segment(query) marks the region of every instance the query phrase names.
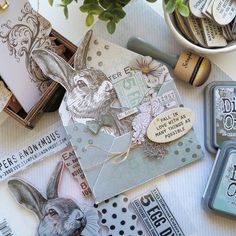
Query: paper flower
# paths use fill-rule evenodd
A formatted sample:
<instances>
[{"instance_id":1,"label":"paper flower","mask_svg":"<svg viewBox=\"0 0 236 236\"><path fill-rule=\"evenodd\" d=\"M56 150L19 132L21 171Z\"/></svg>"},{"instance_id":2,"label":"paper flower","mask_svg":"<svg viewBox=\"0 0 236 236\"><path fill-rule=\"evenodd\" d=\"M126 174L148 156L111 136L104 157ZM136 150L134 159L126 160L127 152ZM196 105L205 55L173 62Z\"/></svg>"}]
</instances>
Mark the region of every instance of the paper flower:
<instances>
[{"instance_id":1,"label":"paper flower","mask_svg":"<svg viewBox=\"0 0 236 236\"><path fill-rule=\"evenodd\" d=\"M150 56L145 56L147 57L140 57L135 60L135 62L130 65L130 68L136 71L141 71L145 78L148 87L153 88L161 85L170 78L169 76L169 72L167 67L161 63L157 62L157 61L152 59Z\"/></svg>"},{"instance_id":2,"label":"paper flower","mask_svg":"<svg viewBox=\"0 0 236 236\"><path fill-rule=\"evenodd\" d=\"M164 111L164 108L159 101L159 97L155 97L151 99L150 98L151 113L152 116L155 117Z\"/></svg>"},{"instance_id":3,"label":"paper flower","mask_svg":"<svg viewBox=\"0 0 236 236\"><path fill-rule=\"evenodd\" d=\"M132 126L134 131L133 138L133 142L136 143L140 144L144 142L147 130L148 127L153 118L154 118L158 115L164 111L164 108L159 101L159 97L157 96L152 98L147 102L142 103L139 108L140 112L138 115L136 115L132 123Z\"/></svg>"},{"instance_id":4,"label":"paper flower","mask_svg":"<svg viewBox=\"0 0 236 236\"><path fill-rule=\"evenodd\" d=\"M147 139L143 144L144 152L147 156L148 157L158 159L163 159L168 153L168 148L169 144L161 144L155 143L150 140Z\"/></svg>"},{"instance_id":5,"label":"paper flower","mask_svg":"<svg viewBox=\"0 0 236 236\"><path fill-rule=\"evenodd\" d=\"M132 124L134 131L133 138L133 142L136 143L140 144L144 142L145 140L145 136L147 131L148 125L149 125L151 121L151 117L150 113L139 113L134 119Z\"/></svg>"},{"instance_id":6,"label":"paper flower","mask_svg":"<svg viewBox=\"0 0 236 236\"><path fill-rule=\"evenodd\" d=\"M100 227L98 223L99 220L98 211L92 208L84 211L84 214L86 218L87 222L87 223L84 229L81 234L81 236L83 235L86 236L98 236L100 235L99 231Z\"/></svg>"}]
</instances>

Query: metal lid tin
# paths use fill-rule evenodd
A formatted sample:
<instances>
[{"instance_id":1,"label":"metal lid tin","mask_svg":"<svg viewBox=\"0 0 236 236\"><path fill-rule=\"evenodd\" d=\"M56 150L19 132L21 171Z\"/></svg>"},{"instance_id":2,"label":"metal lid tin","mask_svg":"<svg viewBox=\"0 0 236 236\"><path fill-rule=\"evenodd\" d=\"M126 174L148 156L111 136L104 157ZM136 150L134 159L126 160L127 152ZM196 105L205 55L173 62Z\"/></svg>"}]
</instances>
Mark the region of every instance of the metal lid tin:
<instances>
[{"instance_id":1,"label":"metal lid tin","mask_svg":"<svg viewBox=\"0 0 236 236\"><path fill-rule=\"evenodd\" d=\"M221 143L227 140L236 140L236 81L220 81L216 82L211 82L205 89L205 146L209 152L215 153L219 147Z\"/></svg>"},{"instance_id":2,"label":"metal lid tin","mask_svg":"<svg viewBox=\"0 0 236 236\"><path fill-rule=\"evenodd\" d=\"M221 144L218 151L207 185L203 195L203 203L206 208L217 213L227 215L236 218L236 143L232 141L226 141Z\"/></svg>"}]
</instances>

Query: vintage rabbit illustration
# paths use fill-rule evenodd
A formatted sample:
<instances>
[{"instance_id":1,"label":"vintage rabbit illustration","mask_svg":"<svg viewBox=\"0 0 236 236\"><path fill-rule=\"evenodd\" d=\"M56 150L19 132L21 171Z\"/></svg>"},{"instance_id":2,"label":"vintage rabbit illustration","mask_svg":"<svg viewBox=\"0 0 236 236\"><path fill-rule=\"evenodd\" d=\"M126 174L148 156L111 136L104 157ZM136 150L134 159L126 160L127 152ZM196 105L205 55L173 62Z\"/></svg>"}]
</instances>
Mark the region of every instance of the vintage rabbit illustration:
<instances>
[{"instance_id":1,"label":"vintage rabbit illustration","mask_svg":"<svg viewBox=\"0 0 236 236\"><path fill-rule=\"evenodd\" d=\"M47 198L44 197L39 191L29 184L19 179L12 179L8 181L8 186L11 191L18 202L22 205L34 212L38 217L40 221L37 231L37 236L80 236L86 225L87 221L85 214L81 210L79 206L71 199L63 198L58 197L58 187L63 168L63 163L59 162L54 171L52 175L48 184L47 191Z\"/></svg>"},{"instance_id":2,"label":"vintage rabbit illustration","mask_svg":"<svg viewBox=\"0 0 236 236\"><path fill-rule=\"evenodd\" d=\"M32 54L33 58L42 70L45 75L58 82L67 90L65 101L67 105L67 108L70 113L73 120L78 121L82 118L88 118L93 119L99 123L102 123L103 117L109 115L113 120L115 131L114 133L121 134L126 133L129 126L131 125L127 125L125 120L119 121L117 117L117 112L121 113L121 109L111 108L112 105L116 98L116 94L112 84L101 70L86 67L86 61L89 45L92 35L92 30L88 31L80 45L75 55L74 62L74 68L73 68L59 56L52 52L40 49L34 50Z\"/></svg>"}]
</instances>

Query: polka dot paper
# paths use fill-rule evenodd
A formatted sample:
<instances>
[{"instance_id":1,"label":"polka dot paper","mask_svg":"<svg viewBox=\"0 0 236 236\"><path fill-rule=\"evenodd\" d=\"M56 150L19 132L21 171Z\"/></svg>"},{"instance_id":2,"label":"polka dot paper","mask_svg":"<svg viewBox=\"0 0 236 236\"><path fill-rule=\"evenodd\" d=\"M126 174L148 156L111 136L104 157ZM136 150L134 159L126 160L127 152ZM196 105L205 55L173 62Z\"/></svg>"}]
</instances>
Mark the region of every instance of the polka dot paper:
<instances>
[{"instance_id":1,"label":"polka dot paper","mask_svg":"<svg viewBox=\"0 0 236 236\"><path fill-rule=\"evenodd\" d=\"M135 236L144 235L144 233L142 229L138 226L137 225L137 219L138 219L137 215L130 211L128 207L129 203L129 198L123 195L120 195L105 201L105 202L95 206L101 214L102 215L101 220L101 224L109 228L109 231L108 236L117 236L121 235L128 236Z\"/></svg>"}]
</instances>

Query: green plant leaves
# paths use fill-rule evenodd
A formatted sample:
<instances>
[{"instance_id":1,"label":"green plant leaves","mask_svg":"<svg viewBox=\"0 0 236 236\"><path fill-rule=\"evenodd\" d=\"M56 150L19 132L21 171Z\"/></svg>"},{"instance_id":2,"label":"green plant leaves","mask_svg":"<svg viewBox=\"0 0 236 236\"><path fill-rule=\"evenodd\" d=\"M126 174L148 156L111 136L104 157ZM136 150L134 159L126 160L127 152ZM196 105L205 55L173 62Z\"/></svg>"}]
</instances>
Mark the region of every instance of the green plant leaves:
<instances>
[{"instance_id":1,"label":"green plant leaves","mask_svg":"<svg viewBox=\"0 0 236 236\"><path fill-rule=\"evenodd\" d=\"M177 8L180 14L185 17L188 17L190 13L189 10L188 6L184 4L180 4L180 6L179 4Z\"/></svg>"},{"instance_id":2,"label":"green plant leaves","mask_svg":"<svg viewBox=\"0 0 236 236\"><path fill-rule=\"evenodd\" d=\"M111 21L107 23L107 29L110 34L113 34L115 31L116 27L116 23L112 21Z\"/></svg>"},{"instance_id":3,"label":"green plant leaves","mask_svg":"<svg viewBox=\"0 0 236 236\"><path fill-rule=\"evenodd\" d=\"M86 18L86 24L87 26L91 26L94 22L94 16L92 14L88 14Z\"/></svg>"},{"instance_id":4,"label":"green plant leaves","mask_svg":"<svg viewBox=\"0 0 236 236\"><path fill-rule=\"evenodd\" d=\"M53 5L54 0L48 0L49 3L52 7Z\"/></svg>"},{"instance_id":5,"label":"green plant leaves","mask_svg":"<svg viewBox=\"0 0 236 236\"><path fill-rule=\"evenodd\" d=\"M176 0L168 0L168 1L166 5L166 9L167 13L172 14L174 12L176 5Z\"/></svg>"},{"instance_id":6,"label":"green plant leaves","mask_svg":"<svg viewBox=\"0 0 236 236\"><path fill-rule=\"evenodd\" d=\"M122 18L123 19L126 15L126 14L123 8L132 1L130 0L82 0L83 4L80 7L80 11L87 14L85 22L87 26L91 26L94 22L95 16L98 16L99 19L103 21L107 22L107 29L110 34L114 33L116 29L116 26ZM68 18L69 14L68 5L72 3L72 2L76 2L77 3L82 1L74 0L60 0L61 3L60 6L63 7L65 17ZM186 10L183 6L181 7L180 8L181 14L186 14ZM49 4L52 6L54 2L54 0L48 0ZM147 0L145 1L150 2L152 3L158 1L156 0ZM181 0L164 0L167 1L183 1ZM173 7L169 6L170 10L172 11Z\"/></svg>"},{"instance_id":7,"label":"green plant leaves","mask_svg":"<svg viewBox=\"0 0 236 236\"><path fill-rule=\"evenodd\" d=\"M67 20L69 16L68 10L68 7L66 6L64 6L64 14L66 18Z\"/></svg>"},{"instance_id":8,"label":"green plant leaves","mask_svg":"<svg viewBox=\"0 0 236 236\"><path fill-rule=\"evenodd\" d=\"M185 17L188 17L190 13L189 9L185 1L186 0L165 0L166 5L166 9L167 13L171 14L176 10L178 10L181 15Z\"/></svg>"}]
</instances>

